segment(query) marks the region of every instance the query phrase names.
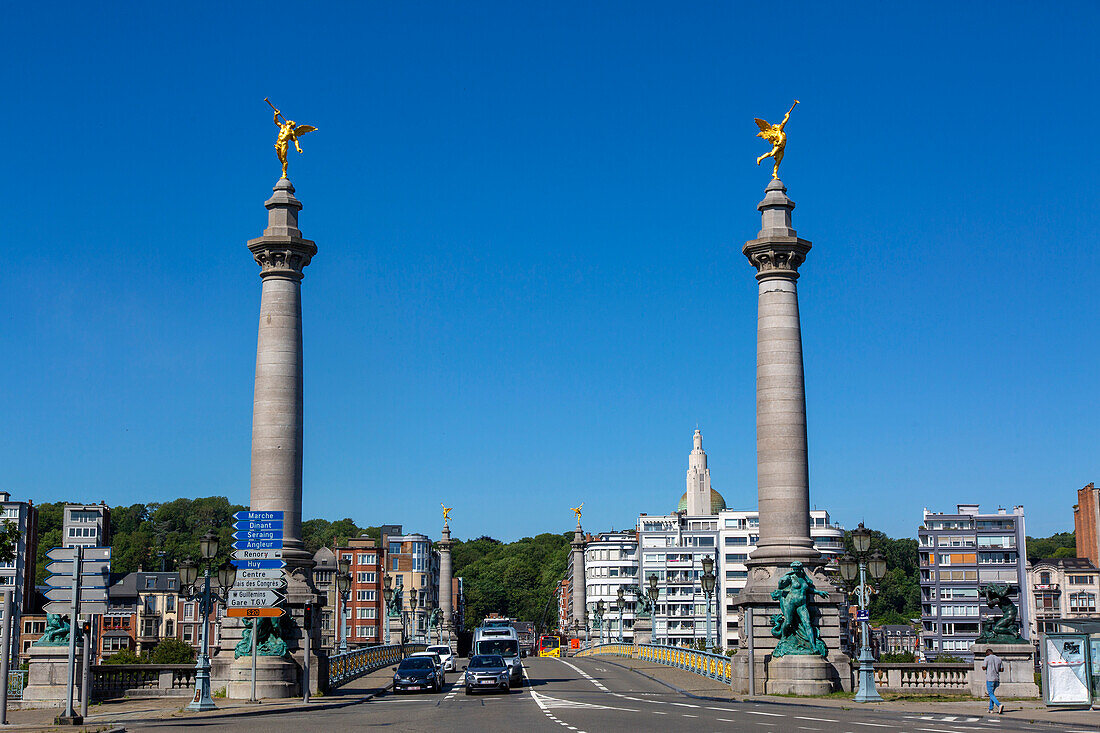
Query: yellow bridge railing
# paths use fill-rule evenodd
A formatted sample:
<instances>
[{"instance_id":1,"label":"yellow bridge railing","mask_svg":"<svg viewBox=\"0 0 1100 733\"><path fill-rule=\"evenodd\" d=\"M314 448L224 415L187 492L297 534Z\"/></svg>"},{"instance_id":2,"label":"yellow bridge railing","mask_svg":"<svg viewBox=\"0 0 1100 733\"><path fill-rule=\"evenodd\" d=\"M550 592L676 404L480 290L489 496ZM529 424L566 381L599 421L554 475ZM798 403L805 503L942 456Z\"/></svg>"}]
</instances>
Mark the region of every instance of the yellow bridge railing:
<instances>
[{"instance_id":1,"label":"yellow bridge railing","mask_svg":"<svg viewBox=\"0 0 1100 733\"><path fill-rule=\"evenodd\" d=\"M613 643L592 646L577 653L577 657L604 655L611 655L648 661L680 669L713 679L728 683L732 681L733 667L731 659L722 655L672 646L648 644L627 644Z\"/></svg>"}]
</instances>

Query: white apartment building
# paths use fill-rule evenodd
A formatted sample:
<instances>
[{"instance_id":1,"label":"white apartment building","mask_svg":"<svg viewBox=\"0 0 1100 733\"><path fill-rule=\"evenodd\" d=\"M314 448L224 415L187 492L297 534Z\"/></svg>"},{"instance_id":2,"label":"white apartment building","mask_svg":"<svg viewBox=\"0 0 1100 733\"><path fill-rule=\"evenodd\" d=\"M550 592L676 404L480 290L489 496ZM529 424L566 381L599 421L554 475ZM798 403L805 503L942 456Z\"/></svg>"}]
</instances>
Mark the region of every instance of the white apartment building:
<instances>
[{"instance_id":1,"label":"white apartment building","mask_svg":"<svg viewBox=\"0 0 1100 733\"><path fill-rule=\"evenodd\" d=\"M734 612L735 597L747 583L748 571L747 563L759 539L759 519L757 510L723 510L718 513L719 539L722 571L719 575L720 594L724 607L723 645L727 648L736 647L739 637L739 619ZM839 525L833 524L826 510L811 510L810 515L810 533L816 549L821 552L825 560L835 567L835 561L844 551L844 529Z\"/></svg>"},{"instance_id":2,"label":"white apartment building","mask_svg":"<svg viewBox=\"0 0 1100 733\"><path fill-rule=\"evenodd\" d=\"M110 541L109 508L105 505L88 505L66 504L64 508L62 532L62 542L65 547L96 547L109 546Z\"/></svg>"},{"instance_id":3,"label":"white apartment building","mask_svg":"<svg viewBox=\"0 0 1100 733\"><path fill-rule=\"evenodd\" d=\"M621 623L623 641L629 643L633 640L635 593L632 587L638 585L638 542L633 531L601 532L588 541L585 548L586 605L590 624L594 621L596 604L602 600L605 608L602 635L603 640L609 642L618 641ZM624 591L625 599L621 614L616 594L621 587ZM592 631L592 639L599 640L600 632Z\"/></svg>"},{"instance_id":4,"label":"white apartment building","mask_svg":"<svg viewBox=\"0 0 1100 733\"><path fill-rule=\"evenodd\" d=\"M13 669L19 659L21 620L23 613L29 612L34 593L34 582L37 545L37 508L30 502L10 501L10 492L0 492L0 522L10 522L18 528L20 536L16 546L15 558L9 562L0 563L0 588L12 591L11 647L7 651Z\"/></svg>"}]
</instances>

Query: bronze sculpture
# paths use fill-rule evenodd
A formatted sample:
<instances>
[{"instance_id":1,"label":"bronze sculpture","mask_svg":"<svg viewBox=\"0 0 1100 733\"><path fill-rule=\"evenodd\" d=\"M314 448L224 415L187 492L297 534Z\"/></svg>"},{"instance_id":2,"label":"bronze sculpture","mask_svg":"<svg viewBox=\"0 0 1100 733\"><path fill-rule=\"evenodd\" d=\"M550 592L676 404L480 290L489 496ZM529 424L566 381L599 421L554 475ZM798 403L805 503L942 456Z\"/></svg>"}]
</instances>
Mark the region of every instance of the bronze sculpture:
<instances>
[{"instance_id":1,"label":"bronze sculpture","mask_svg":"<svg viewBox=\"0 0 1100 733\"><path fill-rule=\"evenodd\" d=\"M69 642L70 624L67 617L60 614L47 613L45 630L42 636L37 640L32 643L32 646L67 646Z\"/></svg>"},{"instance_id":2,"label":"bronze sculpture","mask_svg":"<svg viewBox=\"0 0 1100 733\"><path fill-rule=\"evenodd\" d=\"M827 647L819 637L811 615L810 602L815 595L827 598L829 594L815 588L813 580L806 575L802 562L796 561L791 563L790 568L780 581L776 590L772 591L771 598L780 601L780 613L772 616L772 635L780 640L773 652L773 656L817 654L823 656L827 656Z\"/></svg>"},{"instance_id":3,"label":"bronze sculpture","mask_svg":"<svg viewBox=\"0 0 1100 733\"><path fill-rule=\"evenodd\" d=\"M276 623L281 619L273 619L269 617L261 617L256 619L244 619L244 631L241 639L234 648L234 658L251 655L252 645L252 634L256 633L256 648L257 656L268 656L283 657L287 651L287 645L280 637Z\"/></svg>"},{"instance_id":4,"label":"bronze sculpture","mask_svg":"<svg viewBox=\"0 0 1100 733\"><path fill-rule=\"evenodd\" d=\"M997 618L983 619L980 623L980 632L975 643L1004 643L1009 644L1028 643L1021 637L1017 606L1008 598L1014 588L1007 584L989 584L982 589L982 593L989 608L1001 608L1003 614Z\"/></svg>"}]
</instances>

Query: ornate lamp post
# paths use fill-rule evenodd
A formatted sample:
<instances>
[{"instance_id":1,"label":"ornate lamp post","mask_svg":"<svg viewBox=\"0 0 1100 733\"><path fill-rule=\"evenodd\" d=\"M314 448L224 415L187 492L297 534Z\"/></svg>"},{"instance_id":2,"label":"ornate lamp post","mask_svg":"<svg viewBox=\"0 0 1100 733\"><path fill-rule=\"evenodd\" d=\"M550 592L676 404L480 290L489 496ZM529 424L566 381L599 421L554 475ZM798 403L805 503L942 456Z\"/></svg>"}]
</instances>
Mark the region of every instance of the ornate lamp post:
<instances>
[{"instance_id":1,"label":"ornate lamp post","mask_svg":"<svg viewBox=\"0 0 1100 733\"><path fill-rule=\"evenodd\" d=\"M383 577L383 596L385 608L384 609L385 637L387 645L392 644L391 640L389 618L390 609L392 608L392 601L394 592L392 588L392 578L388 574Z\"/></svg>"},{"instance_id":2,"label":"ornate lamp post","mask_svg":"<svg viewBox=\"0 0 1100 733\"><path fill-rule=\"evenodd\" d=\"M179 569L185 597L189 599L199 598L199 616L201 620L201 650L196 665L196 693L186 709L193 711L205 711L217 708L210 694L209 617L213 610L214 601L223 599L211 590L211 572L219 547L219 537L209 530L200 540L200 553L203 566L203 588L201 592L195 587L198 577L199 565L188 558L181 562ZM227 560L216 570L216 581L226 593L234 585L236 576L236 567Z\"/></svg>"},{"instance_id":3,"label":"ornate lamp post","mask_svg":"<svg viewBox=\"0 0 1100 733\"><path fill-rule=\"evenodd\" d=\"M348 600L351 581L351 576L349 570L350 564L347 559L341 559L338 564L339 569L336 581L337 585L338 597L341 602L339 609L340 638L340 652L343 653L347 651L347 646L348 626L346 622Z\"/></svg>"},{"instance_id":4,"label":"ornate lamp post","mask_svg":"<svg viewBox=\"0 0 1100 733\"><path fill-rule=\"evenodd\" d=\"M715 562L713 557L708 556L704 556L701 561L703 568L703 573L701 577L702 588L706 601L706 640L705 647L711 648L711 600L714 594L716 579L713 571Z\"/></svg>"},{"instance_id":5,"label":"ornate lamp post","mask_svg":"<svg viewBox=\"0 0 1100 733\"><path fill-rule=\"evenodd\" d=\"M620 586L617 590L617 604L619 616L618 631L618 639L619 643L623 643L623 608L625 601L625 594L623 588Z\"/></svg>"},{"instance_id":6,"label":"ornate lamp post","mask_svg":"<svg viewBox=\"0 0 1100 733\"><path fill-rule=\"evenodd\" d=\"M606 608L605 602L601 599L596 604L594 610L597 626L599 629L599 643L603 644L604 636L603 619Z\"/></svg>"},{"instance_id":7,"label":"ornate lamp post","mask_svg":"<svg viewBox=\"0 0 1100 733\"><path fill-rule=\"evenodd\" d=\"M409 592L409 597L411 613L411 619L410 624L411 628L410 637L414 643L417 639L419 630L418 623L418 608L417 604L418 596L417 588L411 588Z\"/></svg>"},{"instance_id":8,"label":"ornate lamp post","mask_svg":"<svg viewBox=\"0 0 1100 733\"><path fill-rule=\"evenodd\" d=\"M858 576L858 584L854 588L862 618L860 624L862 641L859 659L859 689L853 699L858 702L873 702L882 700L875 686L873 664L874 660L870 644L869 621L866 614L873 590L867 582L868 569L875 582L882 579L886 571L886 563L884 557L878 552L869 555L872 532L861 523L856 529L852 530L851 535L856 557L846 554L839 560L840 574L850 589Z\"/></svg>"},{"instance_id":9,"label":"ornate lamp post","mask_svg":"<svg viewBox=\"0 0 1100 733\"><path fill-rule=\"evenodd\" d=\"M658 582L656 574L651 574L648 578L648 586L647 593L653 607L653 611L652 615L654 622L654 632L655 634L657 601L659 594ZM667 626L666 628L666 638L667 636ZM666 619L666 626L667 624L667 617Z\"/></svg>"}]
</instances>

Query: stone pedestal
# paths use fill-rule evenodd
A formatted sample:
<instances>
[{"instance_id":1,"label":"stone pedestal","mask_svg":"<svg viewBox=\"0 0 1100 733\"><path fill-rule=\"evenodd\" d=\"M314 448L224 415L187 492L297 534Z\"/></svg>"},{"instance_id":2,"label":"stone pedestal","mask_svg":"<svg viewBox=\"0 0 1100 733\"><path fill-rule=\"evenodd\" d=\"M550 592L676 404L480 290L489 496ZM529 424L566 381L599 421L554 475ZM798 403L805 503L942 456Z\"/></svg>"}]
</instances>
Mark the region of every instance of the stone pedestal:
<instances>
[{"instance_id":1,"label":"stone pedestal","mask_svg":"<svg viewBox=\"0 0 1100 733\"><path fill-rule=\"evenodd\" d=\"M991 648L996 656L1001 658L1004 667L1000 674L1000 682L994 694L1000 699L1009 698L1041 698L1041 690L1034 680L1035 660L1035 648L1027 642L1019 644L1000 644L976 643L971 646L971 650L974 655L974 668L970 675L970 693L977 698L987 696L985 677L985 671L981 669L986 650Z\"/></svg>"},{"instance_id":2,"label":"stone pedestal","mask_svg":"<svg viewBox=\"0 0 1100 733\"><path fill-rule=\"evenodd\" d=\"M571 545L573 561L571 586L572 598L572 619L574 628L582 635L587 624L585 565L584 553L585 545L584 537L578 515L578 522Z\"/></svg>"},{"instance_id":3,"label":"stone pedestal","mask_svg":"<svg viewBox=\"0 0 1100 733\"><path fill-rule=\"evenodd\" d=\"M300 694L300 668L294 660L281 657L270 657L258 656L256 667L256 695L257 699L294 697ZM228 698L233 699L249 699L251 692L251 658L243 656L230 663L228 670Z\"/></svg>"},{"instance_id":4,"label":"stone pedestal","mask_svg":"<svg viewBox=\"0 0 1100 733\"><path fill-rule=\"evenodd\" d=\"M439 644L446 643L453 653L457 650L457 646L453 639L453 622L454 618L453 603L453 578L452 543L449 525L445 522L441 536L441 540L436 544L440 554L439 604L442 617L442 622L439 628Z\"/></svg>"},{"instance_id":5,"label":"stone pedestal","mask_svg":"<svg viewBox=\"0 0 1100 733\"><path fill-rule=\"evenodd\" d=\"M65 698L68 680L68 647L53 647L31 645L28 651L29 664L28 669L27 685L23 692L23 700L43 703L47 706L65 707ZM74 709L79 710L79 689L80 675L77 671L73 692ZM78 668L81 658L81 648L79 643L76 648L76 663Z\"/></svg>"},{"instance_id":6,"label":"stone pedestal","mask_svg":"<svg viewBox=\"0 0 1100 733\"><path fill-rule=\"evenodd\" d=\"M652 643L653 627L653 622L651 618L639 618L635 620L633 628L633 638L635 644L648 644Z\"/></svg>"},{"instance_id":7,"label":"stone pedestal","mask_svg":"<svg viewBox=\"0 0 1100 733\"><path fill-rule=\"evenodd\" d=\"M403 643L403 626L401 617L393 617L387 616L386 621L389 630L388 637L388 644L396 645Z\"/></svg>"}]
</instances>

